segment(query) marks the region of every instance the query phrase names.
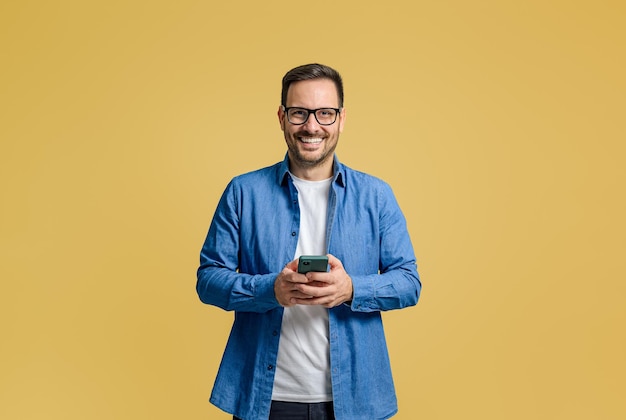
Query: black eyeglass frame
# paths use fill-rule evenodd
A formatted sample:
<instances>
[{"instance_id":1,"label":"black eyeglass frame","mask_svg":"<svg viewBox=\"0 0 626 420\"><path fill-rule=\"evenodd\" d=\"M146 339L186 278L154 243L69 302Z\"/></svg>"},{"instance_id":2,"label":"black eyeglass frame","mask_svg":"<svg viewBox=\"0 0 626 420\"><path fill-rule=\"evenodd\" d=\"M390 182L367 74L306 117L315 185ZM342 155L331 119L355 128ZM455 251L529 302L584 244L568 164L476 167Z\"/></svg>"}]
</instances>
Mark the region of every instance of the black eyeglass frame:
<instances>
[{"instance_id":1,"label":"black eyeglass frame","mask_svg":"<svg viewBox=\"0 0 626 420\"><path fill-rule=\"evenodd\" d=\"M326 107L315 109L309 109L301 107L286 107L282 105L283 110L285 113L288 122L293 125L301 125L306 124L311 114L313 114L318 124L324 126L329 126L334 124L337 120L337 118L342 110L342 108L336 108ZM307 116L302 123L295 123L289 120L289 109L297 109L302 110L307 112ZM320 122L316 113L321 110L333 110L336 112L334 121L330 123L322 123Z\"/></svg>"}]
</instances>

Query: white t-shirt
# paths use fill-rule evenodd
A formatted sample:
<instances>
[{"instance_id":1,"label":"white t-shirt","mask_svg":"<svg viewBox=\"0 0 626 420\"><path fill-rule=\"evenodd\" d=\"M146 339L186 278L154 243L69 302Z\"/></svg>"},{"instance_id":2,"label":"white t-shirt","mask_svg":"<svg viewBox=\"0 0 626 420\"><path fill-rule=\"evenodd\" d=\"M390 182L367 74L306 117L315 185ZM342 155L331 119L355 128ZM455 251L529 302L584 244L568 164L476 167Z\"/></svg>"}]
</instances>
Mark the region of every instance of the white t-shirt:
<instances>
[{"instance_id":1,"label":"white t-shirt","mask_svg":"<svg viewBox=\"0 0 626 420\"><path fill-rule=\"evenodd\" d=\"M272 399L280 401L310 403L332 401L330 373L328 310L321 305L296 305L284 309ZM300 213L300 231L295 258L304 255L326 255L326 236L328 197L332 179L320 181L306 181L291 175L298 193Z\"/></svg>"}]
</instances>

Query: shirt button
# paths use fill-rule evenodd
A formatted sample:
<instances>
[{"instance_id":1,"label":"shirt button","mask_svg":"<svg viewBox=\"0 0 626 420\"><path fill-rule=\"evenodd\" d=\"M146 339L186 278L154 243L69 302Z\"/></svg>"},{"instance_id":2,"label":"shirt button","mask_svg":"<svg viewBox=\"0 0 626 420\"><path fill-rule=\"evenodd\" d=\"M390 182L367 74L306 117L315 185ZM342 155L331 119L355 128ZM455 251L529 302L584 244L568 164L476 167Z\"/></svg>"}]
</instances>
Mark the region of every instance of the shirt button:
<instances>
[{"instance_id":1,"label":"shirt button","mask_svg":"<svg viewBox=\"0 0 626 420\"><path fill-rule=\"evenodd\" d=\"M278 333L275 329L272 333L273 336L277 336L278 334Z\"/></svg>"},{"instance_id":2,"label":"shirt button","mask_svg":"<svg viewBox=\"0 0 626 420\"><path fill-rule=\"evenodd\" d=\"M267 368L268 370L269 371L273 370L274 366L270 364L270 366L269 364Z\"/></svg>"},{"instance_id":3,"label":"shirt button","mask_svg":"<svg viewBox=\"0 0 626 420\"><path fill-rule=\"evenodd\" d=\"M296 232L295 231L291 233L292 236L296 236Z\"/></svg>"}]
</instances>

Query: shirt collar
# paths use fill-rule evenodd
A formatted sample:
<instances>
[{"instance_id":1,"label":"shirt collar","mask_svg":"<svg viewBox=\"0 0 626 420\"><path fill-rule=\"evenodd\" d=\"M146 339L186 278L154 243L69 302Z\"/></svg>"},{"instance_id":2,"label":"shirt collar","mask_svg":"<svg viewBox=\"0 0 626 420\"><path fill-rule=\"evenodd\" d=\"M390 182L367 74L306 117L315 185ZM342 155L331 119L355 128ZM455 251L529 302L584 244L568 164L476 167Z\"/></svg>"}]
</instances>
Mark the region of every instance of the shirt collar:
<instances>
[{"instance_id":1,"label":"shirt collar","mask_svg":"<svg viewBox=\"0 0 626 420\"><path fill-rule=\"evenodd\" d=\"M345 188L345 171L344 166L340 163L336 154L335 153L333 164L333 181L339 185ZM289 165L288 154L286 154L284 159L279 166L278 177L278 182L281 186L286 182L289 170Z\"/></svg>"}]
</instances>

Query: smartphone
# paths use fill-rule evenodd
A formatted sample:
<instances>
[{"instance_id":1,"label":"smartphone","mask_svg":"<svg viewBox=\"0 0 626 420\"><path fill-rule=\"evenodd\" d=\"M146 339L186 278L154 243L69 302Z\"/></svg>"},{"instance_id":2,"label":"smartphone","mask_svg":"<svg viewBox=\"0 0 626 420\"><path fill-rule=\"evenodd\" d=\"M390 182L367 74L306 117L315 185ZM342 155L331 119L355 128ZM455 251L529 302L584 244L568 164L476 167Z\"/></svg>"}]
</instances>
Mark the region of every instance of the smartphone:
<instances>
[{"instance_id":1,"label":"smartphone","mask_svg":"<svg viewBox=\"0 0 626 420\"><path fill-rule=\"evenodd\" d=\"M298 264L298 272L303 274L311 271L316 272L326 272L328 265L328 257L324 255L322 256L302 255L304 256L300 256Z\"/></svg>"}]
</instances>

